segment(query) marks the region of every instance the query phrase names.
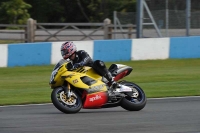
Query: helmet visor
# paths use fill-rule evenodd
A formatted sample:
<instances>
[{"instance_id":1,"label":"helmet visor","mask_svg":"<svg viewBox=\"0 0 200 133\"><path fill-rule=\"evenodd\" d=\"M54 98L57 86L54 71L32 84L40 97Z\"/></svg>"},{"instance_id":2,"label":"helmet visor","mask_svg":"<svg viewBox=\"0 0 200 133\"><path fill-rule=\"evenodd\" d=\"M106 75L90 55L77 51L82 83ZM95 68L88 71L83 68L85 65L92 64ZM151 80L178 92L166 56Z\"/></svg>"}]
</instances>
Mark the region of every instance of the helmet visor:
<instances>
[{"instance_id":1,"label":"helmet visor","mask_svg":"<svg viewBox=\"0 0 200 133\"><path fill-rule=\"evenodd\" d=\"M70 53L66 50L61 50L61 52L62 56L67 55Z\"/></svg>"}]
</instances>

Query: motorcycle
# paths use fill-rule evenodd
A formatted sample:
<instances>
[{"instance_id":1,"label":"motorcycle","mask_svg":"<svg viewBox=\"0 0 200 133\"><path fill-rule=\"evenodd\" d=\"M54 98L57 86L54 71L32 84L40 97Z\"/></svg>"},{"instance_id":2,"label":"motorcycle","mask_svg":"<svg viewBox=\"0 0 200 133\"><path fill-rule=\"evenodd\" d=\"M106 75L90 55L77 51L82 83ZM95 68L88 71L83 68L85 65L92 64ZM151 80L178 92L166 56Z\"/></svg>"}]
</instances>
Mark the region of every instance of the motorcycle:
<instances>
[{"instance_id":1,"label":"motorcycle","mask_svg":"<svg viewBox=\"0 0 200 133\"><path fill-rule=\"evenodd\" d=\"M103 77L97 74L92 67L85 66L74 69L72 64L69 62L64 60L60 60L55 66L51 75L50 82L50 86L53 90L51 94L51 100L54 106L59 110L64 113L78 113L82 109L93 109L108 108L120 106L126 110L131 111L138 111L144 108L147 102L145 94L141 87L134 83L130 82L124 80L120 81L119 80L130 74L132 70L132 67L120 64L112 64L108 69L111 73L115 80L118 84L117 88L112 91L110 89L110 85L108 81Z\"/></svg>"}]
</instances>

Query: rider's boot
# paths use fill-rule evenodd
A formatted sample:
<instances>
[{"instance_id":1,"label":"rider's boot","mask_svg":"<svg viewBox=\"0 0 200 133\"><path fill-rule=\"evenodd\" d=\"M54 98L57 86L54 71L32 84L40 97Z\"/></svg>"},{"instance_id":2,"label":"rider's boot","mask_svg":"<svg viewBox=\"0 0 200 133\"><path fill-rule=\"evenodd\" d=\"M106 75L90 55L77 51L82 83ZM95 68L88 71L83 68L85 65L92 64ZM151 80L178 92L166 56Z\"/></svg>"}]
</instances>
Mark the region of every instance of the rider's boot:
<instances>
[{"instance_id":1,"label":"rider's boot","mask_svg":"<svg viewBox=\"0 0 200 133\"><path fill-rule=\"evenodd\" d=\"M109 81L110 87L110 89L111 95L116 88L117 88L118 84L115 80L114 82L114 77L112 76L110 72L108 72L105 76L105 78Z\"/></svg>"}]
</instances>

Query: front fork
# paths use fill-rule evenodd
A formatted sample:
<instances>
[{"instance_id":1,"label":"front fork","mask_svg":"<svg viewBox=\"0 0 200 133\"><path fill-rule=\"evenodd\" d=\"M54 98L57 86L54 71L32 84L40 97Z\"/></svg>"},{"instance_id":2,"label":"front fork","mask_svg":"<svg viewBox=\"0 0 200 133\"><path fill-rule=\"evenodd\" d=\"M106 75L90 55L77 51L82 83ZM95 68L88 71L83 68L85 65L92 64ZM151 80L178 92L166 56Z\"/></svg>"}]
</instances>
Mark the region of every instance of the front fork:
<instances>
[{"instance_id":1,"label":"front fork","mask_svg":"<svg viewBox=\"0 0 200 133\"><path fill-rule=\"evenodd\" d=\"M65 85L64 87L64 91L67 97L70 98L73 94L71 90L71 87L69 83L67 83L67 88Z\"/></svg>"}]
</instances>

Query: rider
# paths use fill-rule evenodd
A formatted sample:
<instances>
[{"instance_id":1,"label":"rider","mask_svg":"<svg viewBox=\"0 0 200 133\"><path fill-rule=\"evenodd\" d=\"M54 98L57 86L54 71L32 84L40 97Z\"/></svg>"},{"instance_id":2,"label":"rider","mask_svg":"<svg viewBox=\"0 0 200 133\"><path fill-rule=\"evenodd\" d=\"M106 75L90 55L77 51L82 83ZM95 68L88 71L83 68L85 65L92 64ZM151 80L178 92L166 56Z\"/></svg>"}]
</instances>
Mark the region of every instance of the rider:
<instances>
[{"instance_id":1,"label":"rider","mask_svg":"<svg viewBox=\"0 0 200 133\"><path fill-rule=\"evenodd\" d=\"M108 80L111 85L112 90L117 87L117 83L114 80L114 79L111 74L106 67L104 62L99 60L93 61L92 59L86 51L82 50L77 51L76 45L72 42L69 41L62 44L61 49L61 54L64 60L68 59L72 61L72 64L75 68L83 66L89 66L93 68L96 72L102 76L103 76Z\"/></svg>"}]
</instances>

